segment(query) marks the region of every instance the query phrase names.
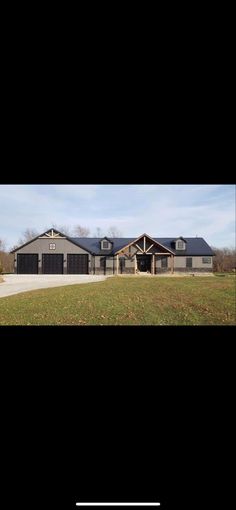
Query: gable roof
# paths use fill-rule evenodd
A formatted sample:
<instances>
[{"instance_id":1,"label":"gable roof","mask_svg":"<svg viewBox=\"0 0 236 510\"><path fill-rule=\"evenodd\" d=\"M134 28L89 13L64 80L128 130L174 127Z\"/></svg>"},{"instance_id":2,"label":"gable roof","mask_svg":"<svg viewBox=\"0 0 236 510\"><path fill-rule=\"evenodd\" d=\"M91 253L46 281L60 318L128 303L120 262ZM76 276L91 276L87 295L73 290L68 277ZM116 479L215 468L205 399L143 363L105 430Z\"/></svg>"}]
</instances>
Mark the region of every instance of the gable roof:
<instances>
[{"instance_id":1,"label":"gable roof","mask_svg":"<svg viewBox=\"0 0 236 510\"><path fill-rule=\"evenodd\" d=\"M69 237L55 229L50 229L45 232L41 234L40 234L34 238L31 239L25 243L13 249L10 253L14 253L20 249L28 245L38 239L45 238L46 238L46 233L47 234L52 231L59 235L61 239L65 239L82 248L84 248L77 242L75 243L73 239ZM58 238L57 236L53 237L49 236L47 238L49 240L57 240Z\"/></svg>"},{"instance_id":2,"label":"gable roof","mask_svg":"<svg viewBox=\"0 0 236 510\"><path fill-rule=\"evenodd\" d=\"M138 243L139 240L143 238L143 237L147 238L153 243L157 244L163 248L166 249L173 254L174 253L172 249L170 249L165 246L163 246L160 242L146 234L147 233L145 233L141 235L133 241L129 243L129 244L125 246L126 248L134 243ZM117 250L117 252L115 253L117 253L121 250ZM136 245L139 246L138 244Z\"/></svg>"},{"instance_id":3,"label":"gable roof","mask_svg":"<svg viewBox=\"0 0 236 510\"><path fill-rule=\"evenodd\" d=\"M175 241L176 237L170 237L168 238L151 238L156 242L162 245L172 252L177 256L213 256L214 253L210 247L203 238L185 238L186 244L186 250L175 250L172 245L173 241ZM91 253L95 255L104 255L104 250L100 250L100 244L101 238L67 238L73 242ZM106 252L108 256L111 256L121 249L137 240L137 238L109 238L113 244L112 250Z\"/></svg>"},{"instance_id":4,"label":"gable roof","mask_svg":"<svg viewBox=\"0 0 236 510\"><path fill-rule=\"evenodd\" d=\"M175 242L179 240L181 240L185 242L187 242L186 239L185 239L181 236L179 237L178 237L172 241Z\"/></svg>"},{"instance_id":5,"label":"gable roof","mask_svg":"<svg viewBox=\"0 0 236 510\"><path fill-rule=\"evenodd\" d=\"M120 250L137 241L144 236L157 243L172 253L177 256L212 256L215 254L203 238L184 238L180 237L178 238L174 237L162 238L153 238L147 234L143 234L137 238L111 238L106 237L98 238L87 238L89 237L79 238L69 237L55 229L50 229L45 232L12 250L11 253L13 253L33 242L38 239L42 238L52 231L59 235L63 238L85 250L93 255L103 255L112 256ZM173 247L173 243L178 239L182 239L186 242L186 250L175 250ZM101 240L106 239L112 244L111 250L101 250ZM48 240L58 239L58 237L54 237L48 236Z\"/></svg>"}]
</instances>

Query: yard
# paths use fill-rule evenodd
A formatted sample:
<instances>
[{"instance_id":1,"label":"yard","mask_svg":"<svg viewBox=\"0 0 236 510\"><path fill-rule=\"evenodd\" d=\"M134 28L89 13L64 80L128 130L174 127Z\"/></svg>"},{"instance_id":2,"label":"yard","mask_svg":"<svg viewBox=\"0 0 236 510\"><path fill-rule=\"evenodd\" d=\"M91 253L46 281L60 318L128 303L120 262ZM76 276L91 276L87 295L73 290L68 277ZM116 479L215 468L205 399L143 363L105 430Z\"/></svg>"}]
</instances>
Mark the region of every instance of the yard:
<instances>
[{"instance_id":1,"label":"yard","mask_svg":"<svg viewBox=\"0 0 236 510\"><path fill-rule=\"evenodd\" d=\"M218 325L216 324L231 325L236 323L235 310L235 276L229 276L225 278L209 277L181 278L123 277L110 278L102 282L36 290L0 299L0 325Z\"/></svg>"}]
</instances>

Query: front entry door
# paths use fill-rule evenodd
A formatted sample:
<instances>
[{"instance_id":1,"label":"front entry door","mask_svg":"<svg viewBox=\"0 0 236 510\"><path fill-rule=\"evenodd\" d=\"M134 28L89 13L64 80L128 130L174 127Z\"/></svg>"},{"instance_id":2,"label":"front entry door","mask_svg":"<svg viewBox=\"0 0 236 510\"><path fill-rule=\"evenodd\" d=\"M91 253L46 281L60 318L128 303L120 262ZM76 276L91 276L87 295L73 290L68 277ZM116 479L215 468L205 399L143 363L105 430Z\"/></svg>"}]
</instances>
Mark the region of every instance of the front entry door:
<instances>
[{"instance_id":1,"label":"front entry door","mask_svg":"<svg viewBox=\"0 0 236 510\"><path fill-rule=\"evenodd\" d=\"M143 272L151 272L151 256L145 255L137 255L137 265L138 271Z\"/></svg>"}]
</instances>

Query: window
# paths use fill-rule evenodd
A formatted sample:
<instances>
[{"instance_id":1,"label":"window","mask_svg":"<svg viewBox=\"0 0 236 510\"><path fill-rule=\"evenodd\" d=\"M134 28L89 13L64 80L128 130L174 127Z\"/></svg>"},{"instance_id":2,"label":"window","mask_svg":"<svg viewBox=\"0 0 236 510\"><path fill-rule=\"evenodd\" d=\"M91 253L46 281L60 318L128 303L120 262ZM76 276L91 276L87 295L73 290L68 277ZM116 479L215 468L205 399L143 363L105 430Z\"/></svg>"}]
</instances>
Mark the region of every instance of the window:
<instances>
[{"instance_id":1,"label":"window","mask_svg":"<svg viewBox=\"0 0 236 510\"><path fill-rule=\"evenodd\" d=\"M100 268L105 270L106 268L106 257L100 257Z\"/></svg>"},{"instance_id":2,"label":"window","mask_svg":"<svg viewBox=\"0 0 236 510\"><path fill-rule=\"evenodd\" d=\"M186 267L188 268L192 268L192 258L188 257L186 259Z\"/></svg>"},{"instance_id":3,"label":"window","mask_svg":"<svg viewBox=\"0 0 236 510\"><path fill-rule=\"evenodd\" d=\"M185 243L182 241L177 241L177 248L176 249L180 250L184 250L185 248Z\"/></svg>"},{"instance_id":4,"label":"window","mask_svg":"<svg viewBox=\"0 0 236 510\"><path fill-rule=\"evenodd\" d=\"M109 242L104 240L101 242L101 248L104 249L109 249Z\"/></svg>"},{"instance_id":5,"label":"window","mask_svg":"<svg viewBox=\"0 0 236 510\"><path fill-rule=\"evenodd\" d=\"M202 263L205 264L210 264L211 262L211 258L209 257L203 257L202 259Z\"/></svg>"},{"instance_id":6,"label":"window","mask_svg":"<svg viewBox=\"0 0 236 510\"><path fill-rule=\"evenodd\" d=\"M55 250L56 248L56 244L54 243L50 243L49 246L50 251L51 250Z\"/></svg>"},{"instance_id":7,"label":"window","mask_svg":"<svg viewBox=\"0 0 236 510\"><path fill-rule=\"evenodd\" d=\"M163 257L162 256L161 263L161 268L167 268L168 266L167 261L168 263L167 259L167 256Z\"/></svg>"}]
</instances>

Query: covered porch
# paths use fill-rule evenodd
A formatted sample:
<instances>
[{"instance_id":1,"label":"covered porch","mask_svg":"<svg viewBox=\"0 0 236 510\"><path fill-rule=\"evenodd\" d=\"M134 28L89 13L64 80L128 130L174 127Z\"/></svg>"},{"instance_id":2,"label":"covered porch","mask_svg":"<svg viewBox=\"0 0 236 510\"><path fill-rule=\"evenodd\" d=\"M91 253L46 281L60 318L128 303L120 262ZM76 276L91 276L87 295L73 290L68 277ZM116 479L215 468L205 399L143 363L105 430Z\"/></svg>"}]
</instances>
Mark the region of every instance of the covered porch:
<instances>
[{"instance_id":1,"label":"covered porch","mask_svg":"<svg viewBox=\"0 0 236 510\"><path fill-rule=\"evenodd\" d=\"M132 262L133 269L132 274L139 275L139 274L146 275L144 274L157 275L166 271L172 274L174 273L174 253L156 241L146 234L145 233L131 243L116 252L115 256L116 264L116 269L115 274L122 274L120 260L122 257ZM161 266L160 271L158 271L159 267L158 261L161 261Z\"/></svg>"}]
</instances>

